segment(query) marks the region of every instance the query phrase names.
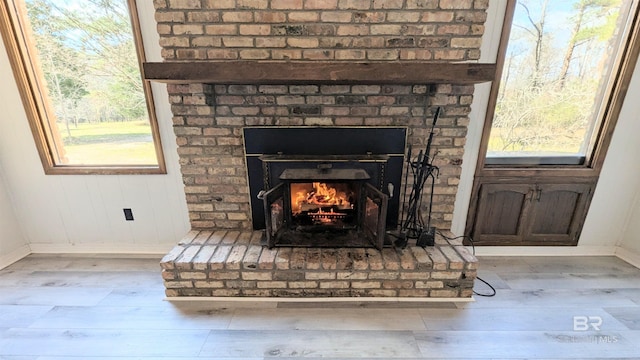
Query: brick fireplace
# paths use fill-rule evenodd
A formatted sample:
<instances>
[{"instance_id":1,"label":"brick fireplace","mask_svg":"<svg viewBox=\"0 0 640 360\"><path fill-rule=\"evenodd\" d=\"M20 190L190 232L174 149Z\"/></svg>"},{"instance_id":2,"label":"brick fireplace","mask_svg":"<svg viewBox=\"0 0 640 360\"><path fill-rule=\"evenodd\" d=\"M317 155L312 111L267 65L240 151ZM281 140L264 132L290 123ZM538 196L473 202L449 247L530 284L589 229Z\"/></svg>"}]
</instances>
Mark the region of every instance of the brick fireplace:
<instances>
[{"instance_id":1,"label":"brick fireplace","mask_svg":"<svg viewBox=\"0 0 640 360\"><path fill-rule=\"evenodd\" d=\"M192 232L162 261L169 295L224 295L302 296L310 291L318 296L335 294L385 296L412 296L435 296L468 297L475 273L475 260L463 247L440 240L434 249L405 249L393 256L388 248L381 251L381 271L404 269L412 273L406 278L385 274L398 284L382 291L380 279L377 292L341 283L339 290L308 283L314 290L292 291L287 282L276 284L278 291L267 291L251 282L252 291L242 291L243 273L233 274L228 287L215 270L226 269L224 261L238 252L248 255L256 245L243 136L244 129L252 127L294 127L405 128L415 156L426 144L435 107L442 107L433 145L436 152L434 163L440 170L434 189L431 224L444 231L450 229L475 83L492 80L492 69L477 64L489 0L154 0L164 63L145 64L145 75L148 79L167 83ZM295 287L308 280L300 270L313 263L316 249L297 257L305 264L288 263L292 253L286 256L287 266L281 269L276 264L280 250L266 250L248 263L241 257L228 269L235 271L246 265L248 271L259 269L297 270L294 276ZM374 248L346 254L353 266L355 253L361 267L375 273ZM444 271L446 280L421 287L436 269ZM310 270L311 276L326 276L328 281L336 282L337 273L319 275ZM229 234L228 249L217 251ZM259 259L273 259L274 263L259 265ZM386 269L384 259L398 259ZM418 270L430 269L426 275L413 274ZM272 272L262 280L275 282ZM366 282L368 276L360 274L357 281ZM253 273L245 281L258 281ZM204 290L197 290L196 282L202 283ZM178 270L188 271L190 275L181 275ZM244 236L247 244L237 243ZM319 259L318 268L309 270L324 269ZM466 285L452 284L455 279Z\"/></svg>"}]
</instances>

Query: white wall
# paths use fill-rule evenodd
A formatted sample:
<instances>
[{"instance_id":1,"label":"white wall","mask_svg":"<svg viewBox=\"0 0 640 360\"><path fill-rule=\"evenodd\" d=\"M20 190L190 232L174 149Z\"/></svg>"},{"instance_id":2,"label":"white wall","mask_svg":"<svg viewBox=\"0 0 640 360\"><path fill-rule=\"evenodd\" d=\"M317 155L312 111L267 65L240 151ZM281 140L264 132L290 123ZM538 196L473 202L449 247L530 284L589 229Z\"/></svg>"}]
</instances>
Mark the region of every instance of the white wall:
<instances>
[{"instance_id":1,"label":"white wall","mask_svg":"<svg viewBox=\"0 0 640 360\"><path fill-rule=\"evenodd\" d=\"M23 230L23 238L35 252L161 252L171 247L189 228L188 218L174 137L171 127L171 114L164 85L152 84L168 171L168 175L108 176L82 176L44 175L15 83L11 81L4 81L0 89L0 167L3 171L6 190L11 194L17 219ZM626 101L584 229L578 248L597 248L614 249L615 245L636 249L640 248L635 234L640 220L640 205L633 200L640 189L640 169L636 158L640 151L640 143L633 138L640 132L640 125L635 114L640 114L640 102ZM461 234L464 228L489 89L487 84L478 85L472 108L471 119L460 187L453 223L454 233ZM495 61L505 1L491 1L483 49L482 61ZM152 2L138 1L148 61L161 61ZM0 79L12 79L12 74L4 47L0 41ZM635 75L627 98L636 99L640 97L640 76ZM121 210L126 207L133 209L135 221L126 223ZM533 252L531 248L509 250L514 254L525 254ZM558 252L556 247L549 252Z\"/></svg>"},{"instance_id":2,"label":"white wall","mask_svg":"<svg viewBox=\"0 0 640 360\"><path fill-rule=\"evenodd\" d=\"M6 189L4 178L4 171L0 166L0 269L1 269L28 254L30 249L22 233L14 211L12 202Z\"/></svg>"},{"instance_id":3,"label":"white wall","mask_svg":"<svg viewBox=\"0 0 640 360\"><path fill-rule=\"evenodd\" d=\"M628 219L627 226L620 242L619 246L623 252L627 252L631 256L636 257L640 262L640 191L636 194L635 203Z\"/></svg>"},{"instance_id":4,"label":"white wall","mask_svg":"<svg viewBox=\"0 0 640 360\"><path fill-rule=\"evenodd\" d=\"M615 246L620 242L630 222L629 217L632 213L640 186L640 162L638 158L640 151L640 142L637 137L640 132L640 122L638 118L640 111L640 83L640 60L636 67L609 149L583 230L579 245L584 246L600 245Z\"/></svg>"},{"instance_id":5,"label":"white wall","mask_svg":"<svg viewBox=\"0 0 640 360\"><path fill-rule=\"evenodd\" d=\"M640 162L637 157L640 152L640 142L637 137L640 132L640 101L626 101L625 106L626 113L624 118L625 122L618 126L614 135L615 147L617 155L616 166L609 175L609 182L614 185L627 186L619 191L613 192L613 196L601 195L607 198L607 205L611 208L618 206L628 207L627 215L616 222L624 221L617 244L619 248L617 254L640 267ZM638 99L640 95L640 60L636 67L633 84L626 99ZM594 209L590 216L597 217L603 216L602 210ZM623 171L617 174L613 173L616 169Z\"/></svg>"},{"instance_id":6,"label":"white wall","mask_svg":"<svg viewBox=\"0 0 640 360\"><path fill-rule=\"evenodd\" d=\"M41 164L21 101L4 46L0 43L0 79L6 79L0 87L0 109L0 166L4 171L7 191L12 195L17 219L24 231L24 237L34 252L147 252L162 253L171 248L189 229L188 216L171 121L171 113L165 85L153 84L154 96L168 175L45 175ZM160 52L151 2L139 1L141 10L141 21L148 61L160 61ZM135 220L128 222L124 219L123 208L132 208Z\"/></svg>"},{"instance_id":7,"label":"white wall","mask_svg":"<svg viewBox=\"0 0 640 360\"><path fill-rule=\"evenodd\" d=\"M636 249L640 249L639 240L632 240L626 226L640 228L640 211L634 201L640 189L640 163L637 158L640 153L640 142L636 139L640 131L640 122L637 117L640 112L640 101L625 101L620 116L583 229L578 246L569 248L559 247L546 248L542 247L506 247L501 248L487 247L479 249L479 254L566 254L613 254L624 236L624 246L636 245ZM476 164L490 88L487 84L477 85L473 103L461 178L452 227L454 234L460 235L464 233ZM495 61L506 1L491 1L483 44L481 61L487 62ZM638 64L625 99L640 99L640 64ZM628 221L635 204L635 221Z\"/></svg>"}]
</instances>

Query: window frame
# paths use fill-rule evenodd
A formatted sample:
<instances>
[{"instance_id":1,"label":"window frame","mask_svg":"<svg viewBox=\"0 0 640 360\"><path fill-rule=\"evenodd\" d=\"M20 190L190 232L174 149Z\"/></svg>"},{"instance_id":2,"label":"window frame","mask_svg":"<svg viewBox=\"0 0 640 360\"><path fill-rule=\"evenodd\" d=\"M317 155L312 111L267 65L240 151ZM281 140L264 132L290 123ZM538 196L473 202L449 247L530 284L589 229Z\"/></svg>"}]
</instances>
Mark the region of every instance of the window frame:
<instances>
[{"instance_id":1,"label":"window frame","mask_svg":"<svg viewBox=\"0 0 640 360\"><path fill-rule=\"evenodd\" d=\"M640 5L636 7L634 12L630 16L629 24L630 28L627 37L621 41L622 51L617 68L612 69L612 76L609 80L610 85L602 100L606 102L602 107L598 116L602 116L598 124L598 128L594 130L594 140L586 159L580 164L533 164L524 162L520 164L500 164L499 160L494 164L487 164L487 153L490 134L494 118L502 75L504 68L508 43L513 22L517 0L507 0L503 25L498 50L496 76L491 86L476 168L476 177L511 176L598 176L602 168L604 161L619 115L621 111L640 52Z\"/></svg>"},{"instance_id":2,"label":"window frame","mask_svg":"<svg viewBox=\"0 0 640 360\"><path fill-rule=\"evenodd\" d=\"M154 146L158 165L68 165L56 164L56 141L46 125L47 119L47 114L52 113L47 101L42 100L43 87L41 70L30 57L30 46L26 43L25 32L15 11L15 0L0 0L0 30L27 117L43 167L45 174L50 175L84 175L153 174L166 174L167 172L150 81L146 80L142 64L146 61L144 51L142 35L138 14L136 0L126 0L133 33L133 37L146 103Z\"/></svg>"}]
</instances>

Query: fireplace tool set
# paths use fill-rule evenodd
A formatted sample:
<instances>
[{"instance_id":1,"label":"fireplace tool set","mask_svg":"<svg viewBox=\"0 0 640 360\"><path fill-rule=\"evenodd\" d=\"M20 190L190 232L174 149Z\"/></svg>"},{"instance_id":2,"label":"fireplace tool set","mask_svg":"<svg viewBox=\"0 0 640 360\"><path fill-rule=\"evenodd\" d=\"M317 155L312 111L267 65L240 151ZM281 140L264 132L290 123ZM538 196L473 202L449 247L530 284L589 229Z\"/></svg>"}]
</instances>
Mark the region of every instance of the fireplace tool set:
<instances>
[{"instance_id":1,"label":"fireplace tool set","mask_svg":"<svg viewBox=\"0 0 640 360\"><path fill-rule=\"evenodd\" d=\"M401 227L395 243L397 247L405 247L408 243L408 239L416 239L416 245L422 247L433 246L435 242L435 236L436 228L431 226L431 220L435 180L438 176L439 172L439 168L433 164L435 154L431 156L431 149L435 127L442 108L438 107L435 112L425 150L421 150L414 161L411 160L412 152L412 147L409 143L407 157L407 170L405 173L405 177L403 209L404 218L401 222ZM429 195L428 210L426 224L423 218L422 213L423 190L427 181L430 181L431 190ZM409 172L411 172L414 180L408 200L406 198Z\"/></svg>"}]
</instances>

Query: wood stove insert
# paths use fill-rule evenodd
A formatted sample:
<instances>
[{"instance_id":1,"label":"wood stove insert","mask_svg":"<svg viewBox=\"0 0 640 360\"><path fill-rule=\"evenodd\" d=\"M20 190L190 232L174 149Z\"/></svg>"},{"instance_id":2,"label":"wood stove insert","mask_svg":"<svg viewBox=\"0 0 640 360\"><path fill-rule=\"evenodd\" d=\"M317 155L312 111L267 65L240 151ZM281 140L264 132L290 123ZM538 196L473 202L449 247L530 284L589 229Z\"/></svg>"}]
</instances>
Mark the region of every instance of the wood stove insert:
<instances>
[{"instance_id":1,"label":"wood stove insert","mask_svg":"<svg viewBox=\"0 0 640 360\"><path fill-rule=\"evenodd\" d=\"M253 225L255 230L264 229L266 243L269 247L280 246L324 247L375 247L381 249L385 244L385 233L385 229L393 229L397 226L403 162L406 143L406 128L396 127L275 127L255 128L244 128L244 136Z\"/></svg>"},{"instance_id":2,"label":"wood stove insert","mask_svg":"<svg viewBox=\"0 0 640 360\"><path fill-rule=\"evenodd\" d=\"M316 168L286 168L279 177L282 183L258 196L263 200L266 227L265 238L267 245L271 248L278 246L334 247L375 247L381 250L384 245L388 200L388 196L365 181L371 178L363 168L334 168L334 163L340 164L345 161L349 164L357 164L358 160L334 158L333 162L325 161L309 161L308 164L317 164ZM263 157L266 169L273 162L283 161L282 157Z\"/></svg>"}]
</instances>

